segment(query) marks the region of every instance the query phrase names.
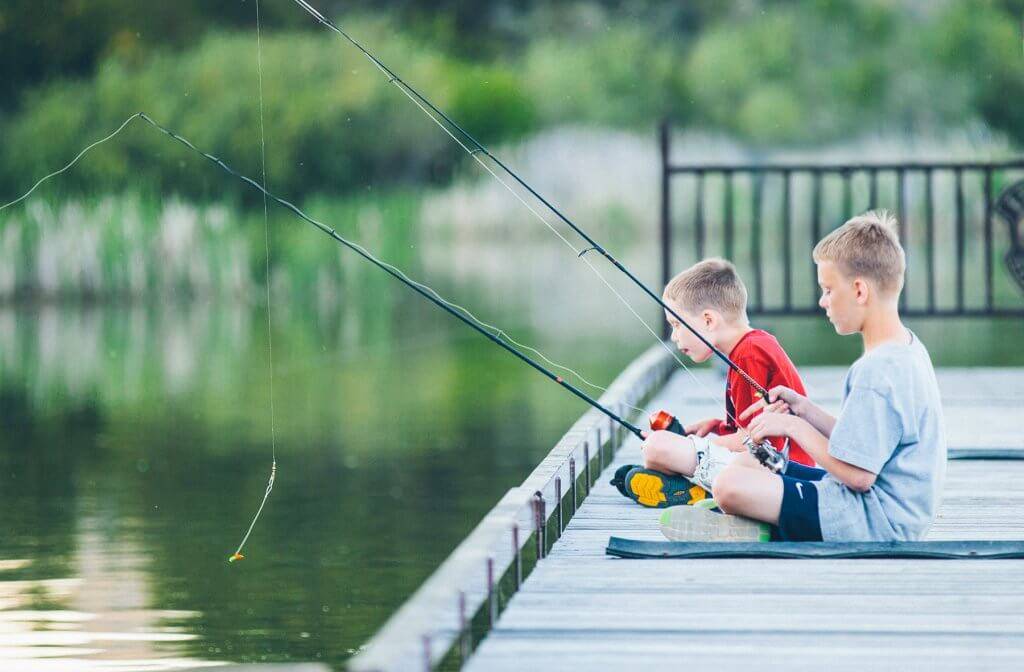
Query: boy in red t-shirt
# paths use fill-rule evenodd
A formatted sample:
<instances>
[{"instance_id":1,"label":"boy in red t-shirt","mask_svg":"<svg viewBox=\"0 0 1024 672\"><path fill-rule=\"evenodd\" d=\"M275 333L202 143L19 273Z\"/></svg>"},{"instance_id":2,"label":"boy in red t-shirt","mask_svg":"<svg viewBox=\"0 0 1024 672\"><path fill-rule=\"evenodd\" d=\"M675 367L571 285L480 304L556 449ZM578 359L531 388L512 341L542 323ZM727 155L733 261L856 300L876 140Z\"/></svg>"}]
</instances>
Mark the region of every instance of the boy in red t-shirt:
<instances>
[{"instance_id":1,"label":"boy in red t-shirt","mask_svg":"<svg viewBox=\"0 0 1024 672\"><path fill-rule=\"evenodd\" d=\"M750 326L746 312L747 292L733 265L724 259L715 258L702 261L674 277L664 289L663 300L711 343L767 390L780 385L805 393L803 384L795 367L773 335ZM660 508L697 501L707 496L704 490L679 474L693 465L683 464L690 458L659 446L644 449L644 466L628 465L619 469L613 482L626 495L643 505ZM727 378L724 419L707 419L685 426L686 433L702 437L713 434L712 441L735 452L747 451L742 442L745 433L737 430L737 426L746 427L751 418L740 418L739 413L757 401L754 389L737 373L730 368ZM666 311L666 318L672 328L672 340L681 352L697 363L709 360L714 353L691 332ZM799 445L790 443L790 460L811 466L815 463ZM783 441L775 439L772 444L780 451L783 447Z\"/></svg>"}]
</instances>

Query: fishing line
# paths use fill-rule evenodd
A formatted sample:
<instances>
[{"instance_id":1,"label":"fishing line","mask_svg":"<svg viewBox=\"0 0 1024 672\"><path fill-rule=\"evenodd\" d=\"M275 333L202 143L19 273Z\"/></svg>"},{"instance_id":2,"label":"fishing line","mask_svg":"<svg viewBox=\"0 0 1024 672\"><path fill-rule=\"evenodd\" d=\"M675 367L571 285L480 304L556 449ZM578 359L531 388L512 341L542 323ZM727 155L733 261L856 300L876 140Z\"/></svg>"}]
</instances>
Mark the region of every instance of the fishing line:
<instances>
[{"instance_id":1,"label":"fishing line","mask_svg":"<svg viewBox=\"0 0 1024 672\"><path fill-rule=\"evenodd\" d=\"M465 307L450 301L438 293L434 289L403 274L406 280L433 294L435 298L464 313L476 322L512 344L534 354L551 366L571 375L590 388L604 392L607 388L592 382L577 370L556 362L537 349L515 340L503 329L483 321ZM90 150L116 137L135 119L142 118L152 124L156 123L141 113L137 113L127 118L114 132L86 147L69 164L39 180L27 193L16 199L0 206L0 211L21 202L27 198L44 182L67 171ZM649 409L632 406L628 406L633 410L644 413ZM381 261L397 272L402 272L398 268Z\"/></svg>"},{"instance_id":2,"label":"fishing line","mask_svg":"<svg viewBox=\"0 0 1024 672\"><path fill-rule=\"evenodd\" d=\"M686 372L713 399L716 394L691 371L677 354L650 326L587 258L586 253L593 250L599 253L703 343L715 355L754 389L758 396L768 399L768 391L693 327L606 250L459 125L391 70L353 38L304 0L294 0L298 5L322 24L348 41L362 53L422 111L550 230L583 261L627 309ZM590 247L578 249L489 166L479 156L485 155L588 243ZM727 409L726 414L738 430L750 436ZM452 127L475 147L470 147L452 132ZM140 112L140 117L167 133L167 131ZM180 137L168 132L174 138L184 142L197 151L195 147ZM231 171L215 157L199 152ZM499 339L494 339L502 346L506 344ZM118 129L108 140L123 129Z\"/></svg>"},{"instance_id":3,"label":"fishing line","mask_svg":"<svg viewBox=\"0 0 1024 672\"><path fill-rule=\"evenodd\" d=\"M560 377L534 362L513 347L520 347L533 353L552 366L571 374L590 387L603 391L607 389L588 380L577 371L553 361L537 349L521 343L512 338L502 329L481 320L465 307L448 300L432 288L411 278L397 267L376 257L359 244L342 237L333 229L309 216L295 205L275 195L252 179L234 170L217 157L202 151L185 138L158 123L142 112L131 115L116 131L102 140L90 145L89 149L110 140L120 133L135 119L141 119L154 128L203 157L213 162L233 176L241 180L306 221L381 268L429 300L467 324L594 407L639 436L641 431ZM645 409L626 404L630 409L643 413ZM24 196L1 207L0 210L24 199ZM68 169L66 167L45 178L41 182ZM265 500L273 484L273 471Z\"/></svg>"},{"instance_id":4,"label":"fishing line","mask_svg":"<svg viewBox=\"0 0 1024 672\"><path fill-rule=\"evenodd\" d=\"M704 391L717 400L715 393L692 372L678 355L649 325L588 259L586 253L592 250L598 252L702 342L716 356L755 390L758 396L770 400L768 391L700 333L598 243L492 153L472 135L400 77L356 40L304 0L293 0L321 24L345 39L365 56L423 112L535 216L581 259L657 341ZM489 166L481 158L483 154L588 243L588 248L578 249ZM727 408L726 413L737 430L749 435ZM453 128L474 147L469 146L453 133Z\"/></svg>"},{"instance_id":5,"label":"fishing line","mask_svg":"<svg viewBox=\"0 0 1024 672\"><path fill-rule=\"evenodd\" d=\"M428 300L463 322L530 366L627 429L639 438L643 436L641 430L564 379L525 355L462 312L457 306L445 300L435 291L409 278L404 272L392 265L379 259L360 245L343 237L334 229L311 217L292 203L272 193L250 178L236 171L219 158L202 151L185 138L162 126L143 113L137 113L139 117L168 136L219 166L225 171L260 191L272 200L291 211L305 221L315 226L337 242L347 247L386 272Z\"/></svg>"},{"instance_id":6,"label":"fishing line","mask_svg":"<svg viewBox=\"0 0 1024 672\"><path fill-rule=\"evenodd\" d=\"M124 121L121 126L107 136L85 147L78 155L62 168L47 175L39 180L22 196L10 202L0 206L0 211L19 203L26 199L42 184L50 179L59 175L65 172L75 165L80 159L92 149L110 140L122 132L138 115L133 115Z\"/></svg>"},{"instance_id":7,"label":"fishing line","mask_svg":"<svg viewBox=\"0 0 1024 672\"><path fill-rule=\"evenodd\" d=\"M265 261L268 358L270 429L272 445L272 462L270 474L263 498L246 532L236 550L229 558L229 563L244 559L242 551L263 511L265 505L273 489L277 471L274 393L274 371L271 305L271 279L270 234L267 196L266 191L267 183L262 62L261 26L259 4L259 0L255 0L257 51L258 92L260 127L261 165L262 185L264 189L263 198L263 207L265 230Z\"/></svg>"}]
</instances>

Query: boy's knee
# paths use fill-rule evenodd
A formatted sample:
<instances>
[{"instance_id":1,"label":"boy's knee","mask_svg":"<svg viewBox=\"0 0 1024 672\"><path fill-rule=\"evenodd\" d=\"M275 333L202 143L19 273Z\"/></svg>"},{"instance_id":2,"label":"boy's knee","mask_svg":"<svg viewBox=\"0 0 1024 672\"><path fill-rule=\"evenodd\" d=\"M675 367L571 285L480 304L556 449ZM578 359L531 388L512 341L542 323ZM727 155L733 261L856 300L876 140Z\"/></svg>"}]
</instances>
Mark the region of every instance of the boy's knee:
<instances>
[{"instance_id":1,"label":"boy's knee","mask_svg":"<svg viewBox=\"0 0 1024 672\"><path fill-rule=\"evenodd\" d=\"M643 463L645 468L650 469L657 469L665 466L667 459L667 451L664 446L652 445L647 445L643 451Z\"/></svg>"},{"instance_id":2,"label":"boy's knee","mask_svg":"<svg viewBox=\"0 0 1024 672\"><path fill-rule=\"evenodd\" d=\"M714 482L712 495L719 508L726 513L735 513L736 509L740 505L740 501L743 495L742 479L740 470L731 465L718 475Z\"/></svg>"}]
</instances>

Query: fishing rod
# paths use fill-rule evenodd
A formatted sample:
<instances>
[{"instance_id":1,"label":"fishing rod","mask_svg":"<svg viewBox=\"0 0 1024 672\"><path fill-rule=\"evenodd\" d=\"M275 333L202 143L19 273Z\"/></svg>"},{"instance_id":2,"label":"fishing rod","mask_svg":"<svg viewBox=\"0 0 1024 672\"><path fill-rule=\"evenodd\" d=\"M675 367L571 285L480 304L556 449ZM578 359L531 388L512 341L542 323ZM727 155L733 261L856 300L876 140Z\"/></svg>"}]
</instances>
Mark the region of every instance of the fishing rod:
<instances>
[{"instance_id":1,"label":"fishing rod","mask_svg":"<svg viewBox=\"0 0 1024 672\"><path fill-rule=\"evenodd\" d=\"M408 97L427 114L482 166L508 188L507 184L482 162L478 155L484 155L583 239L590 246L579 253L580 257L593 250L602 256L702 342L717 357L754 389L759 396L769 401L769 392L723 352L692 326L608 251L483 145L470 133L399 76L361 44L305 0L293 1L324 26L341 36L362 53ZM467 146L436 118L430 112L437 115L460 134L472 147ZM519 199L550 228L549 224L527 204ZM616 293L625 305L625 300Z\"/></svg>"},{"instance_id":2,"label":"fishing rod","mask_svg":"<svg viewBox=\"0 0 1024 672\"><path fill-rule=\"evenodd\" d=\"M219 158L199 149L185 138L160 124L142 111L129 116L114 132L85 147L65 166L39 179L26 193L12 201L0 205L0 212L25 200L45 182L69 170L92 149L116 137L136 119L141 119L151 126L244 182L279 204L380 268L428 300L463 322L605 415L642 440L646 438L644 432L550 370L509 345L496 335L487 331L484 326L491 328L520 347L533 351L551 365L569 371L591 386L605 389L588 382L579 374L550 360L540 352L513 340L501 330L482 322L466 309L448 302L433 290L410 279L398 269L379 260L359 245L342 237L333 229L313 219L292 203L277 196L250 178L234 170ZM759 461L775 471L779 471L784 465L784 458L773 450L768 442L754 443L748 435L744 442L748 449ZM652 430L666 430L682 435L688 434L675 417L663 410L650 414L649 423ZM276 459L260 510L261 511L272 488L276 469ZM238 549L228 560L232 562L244 558ZM693 377L692 373L683 363L683 368ZM252 524L246 534L246 539L252 529Z\"/></svg>"},{"instance_id":3,"label":"fishing rod","mask_svg":"<svg viewBox=\"0 0 1024 672\"><path fill-rule=\"evenodd\" d=\"M469 325L532 366L639 437L644 438L639 429L605 407L577 388L565 382L564 378L556 374L509 346L501 337L518 347L532 352L551 366L565 371L575 376L589 386L603 391L607 389L589 381L578 372L553 361L538 350L513 339L503 330L482 321L465 308L446 300L432 288L410 279L399 269L376 258L359 245L341 237L336 231L311 218L295 205L273 194L252 179L235 171L220 159L199 149L188 140L160 124L143 112L138 112L128 117L111 133L81 150L69 163L39 179L26 193L11 201L0 205L0 212L24 201L45 182L68 171L92 149L115 138L137 119L141 119L171 138L216 164L227 172L243 181L323 231L336 240L382 268L402 282ZM643 409L631 407L642 413ZM494 335L485 329L494 330Z\"/></svg>"},{"instance_id":4,"label":"fishing rod","mask_svg":"<svg viewBox=\"0 0 1024 672\"><path fill-rule=\"evenodd\" d=\"M131 118L139 118L158 130L257 190L281 206L285 208L390 275L438 307L458 319L565 389L614 421L642 440L645 436L640 429L535 360L519 351L468 318L443 300L431 294L421 286L407 278L398 270L379 260L359 245L343 237L333 229L309 216L294 204L274 194L252 179L236 171L219 158L199 149L188 140L158 123L143 112L139 112Z\"/></svg>"}]
</instances>

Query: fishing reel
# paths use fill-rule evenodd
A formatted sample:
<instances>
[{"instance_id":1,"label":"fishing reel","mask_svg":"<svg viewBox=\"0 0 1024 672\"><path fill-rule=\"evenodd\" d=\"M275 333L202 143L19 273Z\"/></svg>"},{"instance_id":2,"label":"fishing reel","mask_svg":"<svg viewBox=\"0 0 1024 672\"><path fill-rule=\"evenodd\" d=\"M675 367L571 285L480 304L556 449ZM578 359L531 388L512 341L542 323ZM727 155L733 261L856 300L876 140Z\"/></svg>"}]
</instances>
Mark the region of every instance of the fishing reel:
<instances>
[{"instance_id":1,"label":"fishing reel","mask_svg":"<svg viewBox=\"0 0 1024 672\"><path fill-rule=\"evenodd\" d=\"M789 443L787 439L783 453L776 451L772 445L768 440L764 440L759 443L755 442L748 434L743 440L743 444L759 463L774 473L778 474L785 471L788 461L788 449Z\"/></svg>"},{"instance_id":2,"label":"fishing reel","mask_svg":"<svg viewBox=\"0 0 1024 672\"><path fill-rule=\"evenodd\" d=\"M686 431L676 417L664 410L660 410L651 414L649 418L649 423L652 430L657 431L669 431L683 436L687 435Z\"/></svg>"}]
</instances>

